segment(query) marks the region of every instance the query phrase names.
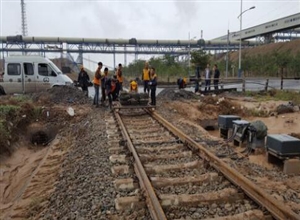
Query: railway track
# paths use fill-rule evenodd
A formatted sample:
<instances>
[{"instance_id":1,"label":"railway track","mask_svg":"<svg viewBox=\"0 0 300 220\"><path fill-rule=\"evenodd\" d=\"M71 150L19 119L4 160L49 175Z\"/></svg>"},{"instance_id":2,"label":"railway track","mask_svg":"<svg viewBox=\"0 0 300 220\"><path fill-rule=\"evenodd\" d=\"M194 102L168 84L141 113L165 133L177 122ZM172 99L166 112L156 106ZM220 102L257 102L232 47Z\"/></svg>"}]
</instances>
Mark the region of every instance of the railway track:
<instances>
[{"instance_id":1,"label":"railway track","mask_svg":"<svg viewBox=\"0 0 300 220\"><path fill-rule=\"evenodd\" d=\"M176 128L154 111L143 109L123 109L121 110L114 110L114 114L107 119L107 133L110 138L111 150L111 161L114 165L111 170L116 176L115 186L120 193L115 202L117 210L142 210L145 219L215 219L221 220L234 219L300 219L291 209L273 198L262 190L258 188L249 180L230 167L200 144L195 141ZM148 210L144 210L147 205Z\"/></svg>"}]
</instances>

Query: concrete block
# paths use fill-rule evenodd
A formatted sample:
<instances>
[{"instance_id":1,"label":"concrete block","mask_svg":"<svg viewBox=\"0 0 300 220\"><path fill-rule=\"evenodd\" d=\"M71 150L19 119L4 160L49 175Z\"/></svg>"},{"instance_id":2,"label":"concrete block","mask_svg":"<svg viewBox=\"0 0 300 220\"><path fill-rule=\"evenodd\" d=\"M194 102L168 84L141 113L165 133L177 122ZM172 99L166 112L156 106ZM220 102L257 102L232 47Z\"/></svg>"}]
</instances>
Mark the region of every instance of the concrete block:
<instances>
[{"instance_id":1,"label":"concrete block","mask_svg":"<svg viewBox=\"0 0 300 220\"><path fill-rule=\"evenodd\" d=\"M140 196L131 196L129 197L122 197L115 199L115 204L116 210L130 210L145 207L145 203Z\"/></svg>"},{"instance_id":2,"label":"concrete block","mask_svg":"<svg viewBox=\"0 0 300 220\"><path fill-rule=\"evenodd\" d=\"M122 147L115 146L117 147L112 147L108 149L108 152L111 154L119 154L123 152L124 150L124 148Z\"/></svg>"},{"instance_id":3,"label":"concrete block","mask_svg":"<svg viewBox=\"0 0 300 220\"><path fill-rule=\"evenodd\" d=\"M113 166L111 169L112 173L117 175L128 174L129 172L129 166L127 165L123 165L121 166Z\"/></svg>"},{"instance_id":4,"label":"concrete block","mask_svg":"<svg viewBox=\"0 0 300 220\"><path fill-rule=\"evenodd\" d=\"M285 174L300 174L300 159L288 159L290 160L285 160L284 162L284 166L283 170Z\"/></svg>"},{"instance_id":5,"label":"concrete block","mask_svg":"<svg viewBox=\"0 0 300 220\"><path fill-rule=\"evenodd\" d=\"M131 190L137 188L138 188L138 184L133 182L135 181L131 178L126 178L128 179L118 179L114 181L114 183L115 189L120 190Z\"/></svg>"},{"instance_id":6,"label":"concrete block","mask_svg":"<svg viewBox=\"0 0 300 220\"><path fill-rule=\"evenodd\" d=\"M108 146L112 147L116 147L120 146L119 143L120 140L109 140L107 144L108 144Z\"/></svg>"},{"instance_id":7,"label":"concrete block","mask_svg":"<svg viewBox=\"0 0 300 220\"><path fill-rule=\"evenodd\" d=\"M109 160L113 163L124 163L122 164L126 163L126 155L119 155L113 154L115 155L111 155L109 158Z\"/></svg>"}]
</instances>

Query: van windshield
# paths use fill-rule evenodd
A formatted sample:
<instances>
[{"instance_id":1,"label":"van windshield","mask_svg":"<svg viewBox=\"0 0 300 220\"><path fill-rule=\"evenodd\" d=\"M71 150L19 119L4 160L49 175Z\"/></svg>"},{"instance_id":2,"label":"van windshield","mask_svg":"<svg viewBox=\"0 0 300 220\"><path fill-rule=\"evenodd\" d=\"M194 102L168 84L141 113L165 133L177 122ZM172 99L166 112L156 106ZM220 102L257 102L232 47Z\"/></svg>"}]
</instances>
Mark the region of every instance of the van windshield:
<instances>
[{"instance_id":1,"label":"van windshield","mask_svg":"<svg viewBox=\"0 0 300 220\"><path fill-rule=\"evenodd\" d=\"M61 70L53 63L51 62L49 62L49 64L53 70L56 70L54 71L58 74L62 74Z\"/></svg>"}]
</instances>

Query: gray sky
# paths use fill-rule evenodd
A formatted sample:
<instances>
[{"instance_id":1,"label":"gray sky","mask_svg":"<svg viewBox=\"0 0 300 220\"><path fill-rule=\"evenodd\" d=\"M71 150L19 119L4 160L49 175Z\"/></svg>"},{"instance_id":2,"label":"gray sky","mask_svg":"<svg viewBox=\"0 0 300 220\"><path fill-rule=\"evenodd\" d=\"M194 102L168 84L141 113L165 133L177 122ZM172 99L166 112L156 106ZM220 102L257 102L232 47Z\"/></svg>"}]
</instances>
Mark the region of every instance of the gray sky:
<instances>
[{"instance_id":1,"label":"gray sky","mask_svg":"<svg viewBox=\"0 0 300 220\"><path fill-rule=\"evenodd\" d=\"M226 34L228 27L230 31L239 31L239 19L236 18L240 13L240 0L196 0L192 1L174 0L149 0L141 1L129 0L125 1L77 0L25 0L28 29L28 36L52 36L106 38L123 38L128 39L134 37L138 39L188 39L188 34L190 31L190 38L195 37L200 38L200 31L203 30L203 38L207 40L215 38ZM255 5L256 9L246 12L243 16L243 28L254 26L266 22L300 12L300 0L253 0L251 1L243 0L243 11ZM20 0L0 0L0 36L21 34L21 11ZM95 59L107 58L108 65L112 65L112 55L108 56L100 55L89 55ZM119 56L117 62L123 62L123 56ZM133 59L128 56L129 61Z\"/></svg>"}]
</instances>

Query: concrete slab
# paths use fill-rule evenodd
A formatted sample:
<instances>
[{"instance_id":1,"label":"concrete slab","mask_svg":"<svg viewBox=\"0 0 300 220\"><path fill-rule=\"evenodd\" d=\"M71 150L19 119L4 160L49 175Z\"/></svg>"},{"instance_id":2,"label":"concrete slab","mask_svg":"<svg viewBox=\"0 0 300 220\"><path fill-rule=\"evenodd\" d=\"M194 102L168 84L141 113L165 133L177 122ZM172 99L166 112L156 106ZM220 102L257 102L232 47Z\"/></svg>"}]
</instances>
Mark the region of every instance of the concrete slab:
<instances>
[{"instance_id":1,"label":"concrete slab","mask_svg":"<svg viewBox=\"0 0 300 220\"><path fill-rule=\"evenodd\" d=\"M231 202L235 202L238 200L242 200L244 197L244 195L240 193L235 189L229 188L228 188L214 192L205 193L199 194L182 194L178 195L170 194L172 195L166 194L162 194L158 196L161 200L161 205L165 207L174 206L184 206L189 205L194 206L192 205L209 204L216 203Z\"/></svg>"},{"instance_id":2,"label":"concrete slab","mask_svg":"<svg viewBox=\"0 0 300 220\"><path fill-rule=\"evenodd\" d=\"M165 146L153 147L137 146L136 149L139 154L145 153L158 152L168 151L172 150L176 150L181 151L183 149L183 145L181 144L171 144L173 145Z\"/></svg>"},{"instance_id":3,"label":"concrete slab","mask_svg":"<svg viewBox=\"0 0 300 220\"><path fill-rule=\"evenodd\" d=\"M250 210L248 211L234 215L231 216L219 217L208 219L204 219L207 220L265 220L265 216L264 213L260 210Z\"/></svg>"},{"instance_id":4,"label":"concrete slab","mask_svg":"<svg viewBox=\"0 0 300 220\"><path fill-rule=\"evenodd\" d=\"M215 181L217 181L219 177L217 173L207 173L202 175L194 177L190 177L174 178L155 177L150 177L152 184L155 187L163 187L170 186L181 185L185 184L192 183L200 185L201 184L210 182Z\"/></svg>"},{"instance_id":5,"label":"concrete slab","mask_svg":"<svg viewBox=\"0 0 300 220\"><path fill-rule=\"evenodd\" d=\"M144 166L147 173L161 173L168 172L172 170L173 171L187 169L191 169L199 167L202 164L197 160L195 161L194 161L186 163L175 164L169 165L163 165L145 164Z\"/></svg>"},{"instance_id":6,"label":"concrete slab","mask_svg":"<svg viewBox=\"0 0 300 220\"><path fill-rule=\"evenodd\" d=\"M154 156L147 154L140 154L140 159L142 162L153 161L162 159L166 159L183 158L188 158L192 157L192 152L190 151L184 151L186 152L182 152L174 154L168 154L152 155Z\"/></svg>"}]
</instances>

